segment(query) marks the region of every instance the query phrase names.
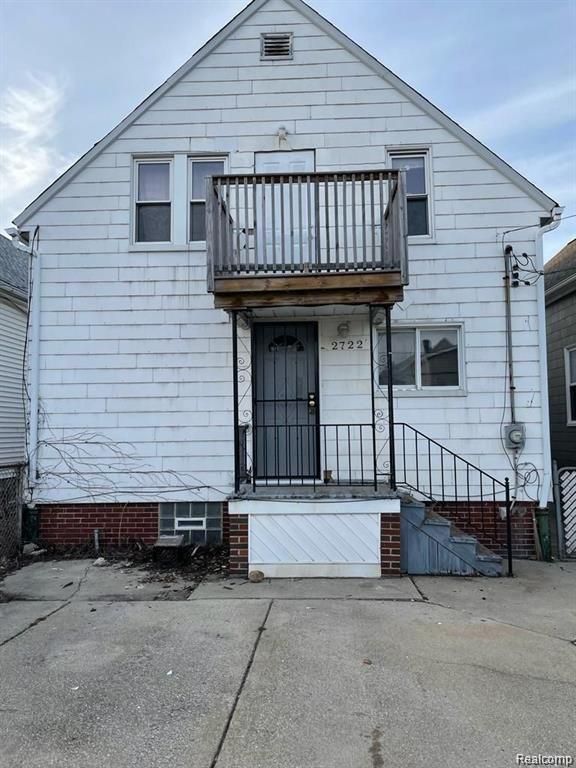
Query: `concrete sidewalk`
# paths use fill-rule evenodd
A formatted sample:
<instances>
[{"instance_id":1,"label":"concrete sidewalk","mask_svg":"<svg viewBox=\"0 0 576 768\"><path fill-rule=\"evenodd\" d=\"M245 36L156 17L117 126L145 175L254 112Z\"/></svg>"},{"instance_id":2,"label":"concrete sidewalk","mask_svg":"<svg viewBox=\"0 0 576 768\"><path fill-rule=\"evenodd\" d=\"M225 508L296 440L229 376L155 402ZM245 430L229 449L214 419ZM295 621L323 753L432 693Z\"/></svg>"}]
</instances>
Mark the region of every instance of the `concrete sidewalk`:
<instances>
[{"instance_id":1,"label":"concrete sidewalk","mask_svg":"<svg viewBox=\"0 0 576 768\"><path fill-rule=\"evenodd\" d=\"M268 607L259 601L230 603L216 602L164 602L68 603L47 619L0 648L0 733L0 767L5 768L101 768L108 765L117 768L178 768L186 766L208 767L213 759L252 653L260 625Z\"/></svg>"},{"instance_id":2,"label":"concrete sidewalk","mask_svg":"<svg viewBox=\"0 0 576 768\"><path fill-rule=\"evenodd\" d=\"M291 579L267 579L259 583L251 583L247 580L242 580L235 578L202 583L190 596L189 600L243 599L291 600L296 599L334 599L404 601L423 600L411 578L400 578L364 579L359 578L339 579L318 578L314 579L297 578Z\"/></svg>"},{"instance_id":3,"label":"concrete sidewalk","mask_svg":"<svg viewBox=\"0 0 576 768\"><path fill-rule=\"evenodd\" d=\"M93 600L130 601L135 600L148 601L160 599L184 599L195 585L185 581L177 572L167 571L163 580L162 574L154 574L144 568L125 563L112 562L102 567L93 565L94 559L51 560L33 563L8 575L0 585L0 589L7 598L19 600L67 600L78 601ZM182 592L187 589L188 593L183 596Z\"/></svg>"},{"instance_id":4,"label":"concrete sidewalk","mask_svg":"<svg viewBox=\"0 0 576 768\"><path fill-rule=\"evenodd\" d=\"M576 640L576 561L551 563L528 561L515 561L514 566L515 577L496 579L470 577L457 579L442 577L415 577L414 582L423 596L432 602L459 610L470 614L483 616L568 640Z\"/></svg>"},{"instance_id":5,"label":"concrete sidewalk","mask_svg":"<svg viewBox=\"0 0 576 768\"><path fill-rule=\"evenodd\" d=\"M576 695L576 564L518 563L516 579L287 580L254 584L237 579L203 583L187 601L161 600L162 583L146 585L150 599L134 599L144 575L131 569L96 569L87 560L63 563L39 563L13 574L0 585L4 594L25 596L0 606L0 768L100 768L105 764L120 768L411 768L506 768L516 765L516 754L570 754L576 742L573 702Z\"/></svg>"},{"instance_id":6,"label":"concrete sidewalk","mask_svg":"<svg viewBox=\"0 0 576 768\"><path fill-rule=\"evenodd\" d=\"M218 762L218 768L310 768L379 766L459 768L466 765L483 768L514 766L517 752L566 754L575 748L574 702L576 693L576 662L574 649L563 642L429 604L328 601L275 601Z\"/></svg>"}]
</instances>

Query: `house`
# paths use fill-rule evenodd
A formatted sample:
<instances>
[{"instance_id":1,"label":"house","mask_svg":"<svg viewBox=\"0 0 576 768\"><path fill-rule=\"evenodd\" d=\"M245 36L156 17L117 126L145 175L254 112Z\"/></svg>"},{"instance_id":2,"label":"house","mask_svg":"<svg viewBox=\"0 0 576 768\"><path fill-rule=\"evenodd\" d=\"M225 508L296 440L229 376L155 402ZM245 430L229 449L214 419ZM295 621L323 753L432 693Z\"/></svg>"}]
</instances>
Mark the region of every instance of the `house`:
<instances>
[{"instance_id":1,"label":"house","mask_svg":"<svg viewBox=\"0 0 576 768\"><path fill-rule=\"evenodd\" d=\"M26 460L25 416L23 390L24 353L28 312L28 255L5 237L0 235L0 561L10 558L17 552L20 541L22 469Z\"/></svg>"},{"instance_id":2,"label":"house","mask_svg":"<svg viewBox=\"0 0 576 768\"><path fill-rule=\"evenodd\" d=\"M547 333L548 343L548 371L551 443L552 457L559 467L576 467L576 239L568 243L545 265L544 270Z\"/></svg>"},{"instance_id":3,"label":"house","mask_svg":"<svg viewBox=\"0 0 576 768\"><path fill-rule=\"evenodd\" d=\"M374 576L401 572L501 572L501 555L531 556L534 551L534 511L547 503L551 480L543 286L512 280L513 254L527 252L542 266L542 234L558 225L557 204L301 0L255 0L16 218L18 230L35 238L35 316L30 339L30 502L38 507L42 540L74 544L88 540L96 527L107 542L184 532L193 542L229 541L231 573L256 569L268 576Z\"/></svg>"}]
</instances>

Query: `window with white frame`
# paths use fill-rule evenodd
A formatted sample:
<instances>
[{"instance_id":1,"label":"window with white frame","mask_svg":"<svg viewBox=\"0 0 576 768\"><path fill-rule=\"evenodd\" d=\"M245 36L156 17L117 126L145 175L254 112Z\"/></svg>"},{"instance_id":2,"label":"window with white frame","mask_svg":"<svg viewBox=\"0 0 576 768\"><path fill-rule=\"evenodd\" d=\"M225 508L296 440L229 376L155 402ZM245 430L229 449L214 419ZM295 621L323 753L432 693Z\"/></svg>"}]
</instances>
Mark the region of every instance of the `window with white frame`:
<instances>
[{"instance_id":1,"label":"window with white frame","mask_svg":"<svg viewBox=\"0 0 576 768\"><path fill-rule=\"evenodd\" d=\"M171 241L172 219L172 161L168 159L155 159L153 160L137 160L135 167L135 209L134 242L166 243Z\"/></svg>"},{"instance_id":2,"label":"window with white frame","mask_svg":"<svg viewBox=\"0 0 576 768\"><path fill-rule=\"evenodd\" d=\"M400 388L421 390L434 389L460 389L462 385L461 327L457 326L432 326L430 327L403 327L393 328L391 333L392 369L392 384ZM379 384L388 384L388 366L385 335L381 334L379 342Z\"/></svg>"},{"instance_id":3,"label":"window with white frame","mask_svg":"<svg viewBox=\"0 0 576 768\"><path fill-rule=\"evenodd\" d=\"M428 177L428 153L424 152L396 153L390 153L392 168L406 171L406 184L408 236L426 236L431 234L429 189L430 183Z\"/></svg>"},{"instance_id":4,"label":"window with white frame","mask_svg":"<svg viewBox=\"0 0 576 768\"><path fill-rule=\"evenodd\" d=\"M567 402L567 424L570 426L576 426L576 347L565 349L566 392Z\"/></svg>"},{"instance_id":5,"label":"window with white frame","mask_svg":"<svg viewBox=\"0 0 576 768\"><path fill-rule=\"evenodd\" d=\"M190 201L189 216L189 241L206 241L205 207L206 203L206 177L211 176L223 175L224 171L224 159L196 158L189 158L189 197Z\"/></svg>"}]
</instances>

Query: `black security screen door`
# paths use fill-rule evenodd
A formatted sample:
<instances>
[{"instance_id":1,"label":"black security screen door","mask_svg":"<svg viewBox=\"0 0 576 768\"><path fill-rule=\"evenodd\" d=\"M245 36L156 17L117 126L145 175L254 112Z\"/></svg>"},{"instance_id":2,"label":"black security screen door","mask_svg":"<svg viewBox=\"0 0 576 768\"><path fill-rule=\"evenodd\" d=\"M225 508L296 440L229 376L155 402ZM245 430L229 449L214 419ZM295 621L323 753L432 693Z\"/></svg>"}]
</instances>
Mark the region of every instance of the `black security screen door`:
<instances>
[{"instance_id":1,"label":"black security screen door","mask_svg":"<svg viewBox=\"0 0 576 768\"><path fill-rule=\"evenodd\" d=\"M253 328L254 340L253 381L254 393L254 435L255 475L256 479L298 480L318 478L319 459L318 358L318 331L316 322L255 324Z\"/></svg>"}]
</instances>

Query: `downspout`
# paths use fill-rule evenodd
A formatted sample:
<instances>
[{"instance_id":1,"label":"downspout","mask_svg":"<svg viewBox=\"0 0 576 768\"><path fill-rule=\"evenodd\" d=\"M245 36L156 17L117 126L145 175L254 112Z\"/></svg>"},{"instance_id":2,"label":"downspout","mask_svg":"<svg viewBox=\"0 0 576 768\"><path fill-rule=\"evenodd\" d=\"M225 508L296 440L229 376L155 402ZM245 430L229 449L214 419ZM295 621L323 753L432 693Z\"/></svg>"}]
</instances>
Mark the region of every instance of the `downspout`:
<instances>
[{"instance_id":1,"label":"downspout","mask_svg":"<svg viewBox=\"0 0 576 768\"><path fill-rule=\"evenodd\" d=\"M549 407L546 332L545 301L545 288L543 277L537 283L538 328L540 377L543 462L543 477L540 491L539 506L544 509L548 504L552 480L552 465L550 435ZM539 228L535 238L536 258L537 269L542 271L544 266L543 255L543 235L557 228L561 222L563 207L555 207L551 212L550 217L544 225Z\"/></svg>"},{"instance_id":2,"label":"downspout","mask_svg":"<svg viewBox=\"0 0 576 768\"><path fill-rule=\"evenodd\" d=\"M38 245L37 234L39 229L36 228L31 247L32 271L30 333L31 337L29 363L30 389L29 436L29 476L28 480L31 498L33 494L33 490L37 483L38 459L39 384L39 378L40 324L41 294L41 268L39 251L34 249L34 241Z\"/></svg>"}]
</instances>

